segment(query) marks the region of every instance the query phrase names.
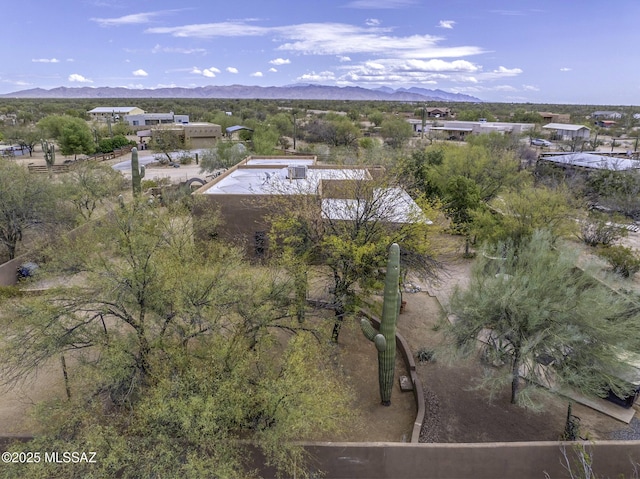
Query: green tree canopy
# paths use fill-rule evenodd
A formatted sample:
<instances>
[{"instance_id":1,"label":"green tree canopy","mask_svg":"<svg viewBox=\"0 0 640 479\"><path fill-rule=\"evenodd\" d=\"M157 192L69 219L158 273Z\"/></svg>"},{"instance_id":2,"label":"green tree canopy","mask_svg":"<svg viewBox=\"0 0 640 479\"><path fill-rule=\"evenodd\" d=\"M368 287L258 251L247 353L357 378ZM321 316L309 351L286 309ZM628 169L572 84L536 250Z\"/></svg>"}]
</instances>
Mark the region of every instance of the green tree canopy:
<instances>
[{"instance_id":1,"label":"green tree canopy","mask_svg":"<svg viewBox=\"0 0 640 479\"><path fill-rule=\"evenodd\" d=\"M115 197L122 191L124 184L123 176L110 166L92 162L82 162L74 167L70 172L61 178L62 196L66 201L70 201L76 210L84 220L89 220L96 209L107 200Z\"/></svg>"},{"instance_id":2,"label":"green tree canopy","mask_svg":"<svg viewBox=\"0 0 640 479\"><path fill-rule=\"evenodd\" d=\"M218 169L225 168L229 168L235 165L248 155L248 150L243 143L239 143L230 141L218 141L214 147L203 151L200 162L201 172L211 172Z\"/></svg>"},{"instance_id":3,"label":"green tree canopy","mask_svg":"<svg viewBox=\"0 0 640 479\"><path fill-rule=\"evenodd\" d=\"M171 477L204 477L214 471L217 477L252 477L246 440L250 439L277 467L289 472L303 464L302 451L292 443L294 439L313 438L316 433L338 429L348 410L349 393L333 364L321 331L301 327L291 313L288 278L269 268L247 268L237 251L212 243L207 246L193 241L190 216L135 203L116 210L84 237L76 238L67 249L59 245L44 273L76 272L82 279L75 288L71 280L39 297L3 304L2 327L9 331L1 352L3 381L18 380L60 355L73 356L75 366L69 369L70 400L66 402L54 402L41 409L44 432L29 446L97 450L101 456L98 463L72 470L74 475L110 477L151 477L158 474ZM41 463L28 475L35 478L69 477L70 470ZM14 473L24 476L24 469Z\"/></svg>"},{"instance_id":4,"label":"green tree canopy","mask_svg":"<svg viewBox=\"0 0 640 479\"><path fill-rule=\"evenodd\" d=\"M56 206L57 193L55 188L47 178L40 176L30 175L25 167L0 159L0 242L6 250L10 260L15 257L17 244L23 240L25 232L41 229L47 224L57 222Z\"/></svg>"},{"instance_id":5,"label":"green tree canopy","mask_svg":"<svg viewBox=\"0 0 640 479\"><path fill-rule=\"evenodd\" d=\"M556 390L564 385L575 387L588 394L605 395L609 387L621 394L629 391L629 385L612 373L620 368L620 353L625 349L636 350L640 341L640 319L638 315L638 305L606 287L575 266L577 257L567 246L556 247L550 234L537 230L531 237L516 247L513 242L503 243L491 252L499 257L484 255L475 264L468 288L456 291L451 300L450 308L455 317L448 330L454 349L468 356L477 351L480 336L484 337L486 357L506 363L505 367L494 369L487 385L494 389L511 383L511 402L528 403L529 386L521 387L520 375L525 375L531 384L543 384Z\"/></svg>"},{"instance_id":6,"label":"green tree canopy","mask_svg":"<svg viewBox=\"0 0 640 479\"><path fill-rule=\"evenodd\" d=\"M396 179L387 174L373 179L344 180L337 188L339 198L348 198L344 201L320 200L315 195L301 194L283 199L275 197L272 221L271 239L275 247L289 247L301 261L324 264L328 269L328 282L336 318L332 339L337 342L343 319L354 311L357 297L356 286L360 287L360 293L365 296L376 283L378 269L385 267L387 249L391 243L399 243L402 252L401 263L404 270L411 270L425 277L437 277L439 264L434 260L435 248L431 235L439 229L436 221L439 216L439 210L419 198L420 208L407 208L408 202Z\"/></svg>"},{"instance_id":7,"label":"green tree canopy","mask_svg":"<svg viewBox=\"0 0 640 479\"><path fill-rule=\"evenodd\" d=\"M536 229L546 229L554 238L570 236L577 232L578 226L576 219L578 215L571 196L567 189L562 187L554 189L543 186L526 185L517 190L510 190L489 202L488 207L476 209L473 213L474 229L480 242L485 241L492 243L511 240L516 244L520 244L532 235Z\"/></svg>"},{"instance_id":8,"label":"green tree canopy","mask_svg":"<svg viewBox=\"0 0 640 479\"><path fill-rule=\"evenodd\" d=\"M410 124L404 118L387 118L382 122L380 134L392 148L401 148L413 135L413 130Z\"/></svg>"}]
</instances>

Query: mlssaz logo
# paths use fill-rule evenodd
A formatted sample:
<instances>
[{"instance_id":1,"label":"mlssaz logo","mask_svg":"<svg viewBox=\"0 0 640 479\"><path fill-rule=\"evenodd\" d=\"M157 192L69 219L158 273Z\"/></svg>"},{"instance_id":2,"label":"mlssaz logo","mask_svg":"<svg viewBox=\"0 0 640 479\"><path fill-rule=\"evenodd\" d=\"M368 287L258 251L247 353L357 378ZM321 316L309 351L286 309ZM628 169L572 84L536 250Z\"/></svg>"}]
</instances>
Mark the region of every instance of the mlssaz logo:
<instances>
[{"instance_id":1,"label":"mlssaz logo","mask_svg":"<svg viewBox=\"0 0 640 479\"><path fill-rule=\"evenodd\" d=\"M54 463L66 464L71 463L96 463L95 456L96 458L96 452L76 452L66 451L64 452L45 452L45 462Z\"/></svg>"}]
</instances>

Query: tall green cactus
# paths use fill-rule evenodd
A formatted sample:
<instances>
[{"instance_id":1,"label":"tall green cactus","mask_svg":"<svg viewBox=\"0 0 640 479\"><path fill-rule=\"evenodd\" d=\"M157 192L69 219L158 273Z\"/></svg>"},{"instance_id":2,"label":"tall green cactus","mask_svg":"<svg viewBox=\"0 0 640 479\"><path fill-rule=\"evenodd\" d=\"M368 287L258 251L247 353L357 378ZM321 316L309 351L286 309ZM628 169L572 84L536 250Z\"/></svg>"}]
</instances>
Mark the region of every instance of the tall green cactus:
<instances>
[{"instance_id":1,"label":"tall green cactus","mask_svg":"<svg viewBox=\"0 0 640 479\"><path fill-rule=\"evenodd\" d=\"M400 305L399 284L399 268L400 250L398 244L394 243L390 247L385 280L383 310L382 318L379 332L375 330L366 318L361 318L361 328L366 338L374 343L378 351L380 395L382 405L390 406L393 385L396 353L396 343L395 339L397 319Z\"/></svg>"},{"instance_id":2,"label":"tall green cactus","mask_svg":"<svg viewBox=\"0 0 640 479\"><path fill-rule=\"evenodd\" d=\"M45 140L41 140L41 145L45 160L46 164L50 169L54 165L55 161L55 145Z\"/></svg>"},{"instance_id":3,"label":"tall green cactus","mask_svg":"<svg viewBox=\"0 0 640 479\"><path fill-rule=\"evenodd\" d=\"M134 196L140 195L141 191L141 181L145 174L145 166L139 166L138 157L138 152L136 147L133 147L131 151L131 160L132 182L132 187Z\"/></svg>"}]
</instances>

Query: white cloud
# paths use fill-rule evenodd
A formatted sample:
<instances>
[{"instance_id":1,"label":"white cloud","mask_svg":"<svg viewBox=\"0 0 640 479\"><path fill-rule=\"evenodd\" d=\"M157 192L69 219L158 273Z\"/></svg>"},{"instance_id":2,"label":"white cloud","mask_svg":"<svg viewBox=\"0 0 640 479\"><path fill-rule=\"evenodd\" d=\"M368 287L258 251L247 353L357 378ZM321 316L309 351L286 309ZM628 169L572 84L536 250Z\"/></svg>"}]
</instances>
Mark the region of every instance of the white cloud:
<instances>
[{"instance_id":1,"label":"white cloud","mask_svg":"<svg viewBox=\"0 0 640 479\"><path fill-rule=\"evenodd\" d=\"M238 73L238 69L234 67L227 67L226 70L229 73L236 74Z\"/></svg>"},{"instance_id":2,"label":"white cloud","mask_svg":"<svg viewBox=\"0 0 640 479\"><path fill-rule=\"evenodd\" d=\"M55 58L48 59L44 58L39 58L41 59L33 59L30 61L37 63L59 63L59 60Z\"/></svg>"},{"instance_id":3,"label":"white cloud","mask_svg":"<svg viewBox=\"0 0 640 479\"><path fill-rule=\"evenodd\" d=\"M507 75L515 75L519 74L523 72L520 68L517 68L509 69L503 66L499 66L498 69L492 72Z\"/></svg>"},{"instance_id":4,"label":"white cloud","mask_svg":"<svg viewBox=\"0 0 640 479\"><path fill-rule=\"evenodd\" d=\"M93 83L93 81L79 74L75 73L70 75L69 74L68 80L69 82L88 83Z\"/></svg>"},{"instance_id":5,"label":"white cloud","mask_svg":"<svg viewBox=\"0 0 640 479\"><path fill-rule=\"evenodd\" d=\"M338 56L338 60L341 62L350 62L351 60L352 59L348 56Z\"/></svg>"},{"instance_id":6,"label":"white cloud","mask_svg":"<svg viewBox=\"0 0 640 479\"><path fill-rule=\"evenodd\" d=\"M290 51L302 54L331 55L345 56L353 53L372 54L397 58L419 58L424 59L468 56L478 54L483 52L482 48L473 46L447 47L438 46L442 38L430 35L393 36L390 29L384 28L364 28L338 23L294 25L282 32L281 36L290 40L276 48L283 51Z\"/></svg>"},{"instance_id":7,"label":"white cloud","mask_svg":"<svg viewBox=\"0 0 640 479\"><path fill-rule=\"evenodd\" d=\"M168 34L175 37L184 38L190 38L192 37L199 38L230 37L263 36L277 29L256 26L240 21L231 21L225 22L202 24L195 24L172 27L157 27L145 29L145 33L162 34Z\"/></svg>"},{"instance_id":8,"label":"white cloud","mask_svg":"<svg viewBox=\"0 0 640 479\"><path fill-rule=\"evenodd\" d=\"M567 72L572 70L572 69L567 67L564 67L560 68L560 71L563 72Z\"/></svg>"},{"instance_id":9,"label":"white cloud","mask_svg":"<svg viewBox=\"0 0 640 479\"><path fill-rule=\"evenodd\" d=\"M103 27L127 25L133 25L150 23L155 17L170 13L175 10L165 10L167 11L147 12L127 15L115 18L90 18L90 20L95 22Z\"/></svg>"},{"instance_id":10,"label":"white cloud","mask_svg":"<svg viewBox=\"0 0 640 479\"><path fill-rule=\"evenodd\" d=\"M482 77L482 67L466 60L459 60L447 61L439 59L424 60L420 59L408 59L386 58L367 61L354 65L346 65L338 68L344 72L337 81L341 82L383 84L433 84L442 80L460 83L476 83L480 80L476 77Z\"/></svg>"},{"instance_id":11,"label":"white cloud","mask_svg":"<svg viewBox=\"0 0 640 479\"><path fill-rule=\"evenodd\" d=\"M491 12L499 15L506 16L524 16L525 14L524 12L516 10L492 10Z\"/></svg>"},{"instance_id":12,"label":"white cloud","mask_svg":"<svg viewBox=\"0 0 640 479\"><path fill-rule=\"evenodd\" d=\"M135 76L142 77L147 77L148 75L148 74L145 70L141 69L139 69L134 71L131 73Z\"/></svg>"},{"instance_id":13,"label":"white cloud","mask_svg":"<svg viewBox=\"0 0 640 479\"><path fill-rule=\"evenodd\" d=\"M206 53L206 50L202 48L192 48L192 49L173 47L163 47L158 44L152 48L152 53L168 53L191 54L202 54Z\"/></svg>"},{"instance_id":14,"label":"white cloud","mask_svg":"<svg viewBox=\"0 0 640 479\"><path fill-rule=\"evenodd\" d=\"M526 91L534 91L536 92L541 90L537 87L533 85L522 85L523 90Z\"/></svg>"},{"instance_id":15,"label":"white cloud","mask_svg":"<svg viewBox=\"0 0 640 479\"><path fill-rule=\"evenodd\" d=\"M503 66L499 66L498 68L492 71L483 74L483 78L488 80L493 79L516 76L524 72L519 68L512 68L510 69Z\"/></svg>"},{"instance_id":16,"label":"white cloud","mask_svg":"<svg viewBox=\"0 0 640 479\"><path fill-rule=\"evenodd\" d=\"M203 69L196 67L191 68L191 73L201 75L205 77L212 78L216 77L216 73L220 73L220 70L214 67L207 68Z\"/></svg>"},{"instance_id":17,"label":"white cloud","mask_svg":"<svg viewBox=\"0 0 640 479\"><path fill-rule=\"evenodd\" d=\"M279 65L290 64L291 62L289 59L277 58L270 61L268 62L271 64L275 65Z\"/></svg>"},{"instance_id":18,"label":"white cloud","mask_svg":"<svg viewBox=\"0 0 640 479\"><path fill-rule=\"evenodd\" d=\"M163 27L149 28L144 32L154 34L165 34L181 38L250 37L270 35L282 43L275 49L282 51L288 51L308 55L329 55L346 56L353 53L372 54L400 58L420 58L424 59L462 57L483 53L483 49L473 45L447 47L439 46L442 38L426 34L422 35L394 36L391 28L357 26L341 23L315 23L299 24L271 27L262 27L239 21L217 23L184 25L175 27Z\"/></svg>"},{"instance_id":19,"label":"white cloud","mask_svg":"<svg viewBox=\"0 0 640 479\"><path fill-rule=\"evenodd\" d=\"M499 85L492 88L492 89L496 91L509 92L514 92L518 90L514 87L510 85Z\"/></svg>"},{"instance_id":20,"label":"white cloud","mask_svg":"<svg viewBox=\"0 0 640 479\"><path fill-rule=\"evenodd\" d=\"M380 20L374 18L370 18L365 20L365 24L368 26L377 26L381 24Z\"/></svg>"},{"instance_id":21,"label":"white cloud","mask_svg":"<svg viewBox=\"0 0 640 479\"><path fill-rule=\"evenodd\" d=\"M317 82L332 81L336 79L335 74L330 71L324 71L319 73L313 72L304 74L296 79L299 81L309 82L307 81Z\"/></svg>"},{"instance_id":22,"label":"white cloud","mask_svg":"<svg viewBox=\"0 0 640 479\"><path fill-rule=\"evenodd\" d=\"M451 20L440 20L438 27L446 29L452 29L456 22Z\"/></svg>"},{"instance_id":23,"label":"white cloud","mask_svg":"<svg viewBox=\"0 0 640 479\"><path fill-rule=\"evenodd\" d=\"M278 71L276 68L272 67L267 71L274 73Z\"/></svg>"},{"instance_id":24,"label":"white cloud","mask_svg":"<svg viewBox=\"0 0 640 479\"><path fill-rule=\"evenodd\" d=\"M250 74L250 76L255 77L263 77L263 73L259 71L257 71L255 72Z\"/></svg>"}]
</instances>

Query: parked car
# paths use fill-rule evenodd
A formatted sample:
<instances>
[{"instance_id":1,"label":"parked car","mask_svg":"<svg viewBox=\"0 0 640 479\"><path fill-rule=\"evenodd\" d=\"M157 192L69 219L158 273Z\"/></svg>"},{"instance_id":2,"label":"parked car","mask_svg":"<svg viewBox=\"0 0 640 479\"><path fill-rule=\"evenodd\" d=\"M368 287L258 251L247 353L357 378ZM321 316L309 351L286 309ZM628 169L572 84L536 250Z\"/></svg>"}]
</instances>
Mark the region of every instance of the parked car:
<instances>
[{"instance_id":1,"label":"parked car","mask_svg":"<svg viewBox=\"0 0 640 479\"><path fill-rule=\"evenodd\" d=\"M531 145L536 146L549 147L553 145L552 143L544 139L536 138L538 139L532 139L531 141Z\"/></svg>"}]
</instances>

